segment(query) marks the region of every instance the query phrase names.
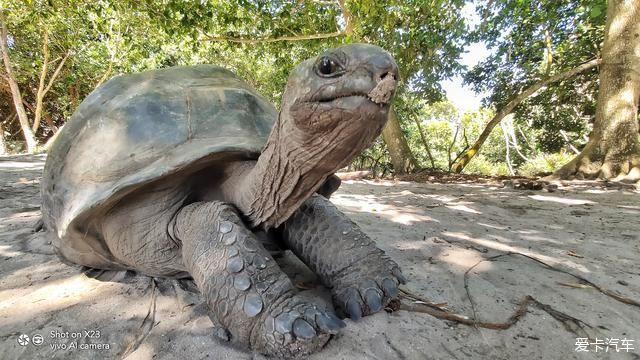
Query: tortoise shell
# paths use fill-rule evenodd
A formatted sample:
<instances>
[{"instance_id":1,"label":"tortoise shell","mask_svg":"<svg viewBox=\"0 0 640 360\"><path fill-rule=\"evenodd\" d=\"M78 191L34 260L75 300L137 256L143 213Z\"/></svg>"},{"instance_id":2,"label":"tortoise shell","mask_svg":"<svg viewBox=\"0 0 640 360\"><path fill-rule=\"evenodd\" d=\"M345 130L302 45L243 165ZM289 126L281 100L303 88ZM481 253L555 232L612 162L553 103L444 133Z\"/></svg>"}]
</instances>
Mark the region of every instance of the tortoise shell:
<instances>
[{"instance_id":1,"label":"tortoise shell","mask_svg":"<svg viewBox=\"0 0 640 360\"><path fill-rule=\"evenodd\" d=\"M104 211L128 194L158 179L216 164L223 164L231 158L257 159L278 116L276 108L248 84L229 71L211 64L154 70L114 77L91 93L81 104L61 131L49 152L42 179L43 221L48 230L56 235L54 246L60 250L68 239L82 235L87 253L105 253L101 249L104 245L99 233L88 224L97 212Z\"/></svg>"}]
</instances>

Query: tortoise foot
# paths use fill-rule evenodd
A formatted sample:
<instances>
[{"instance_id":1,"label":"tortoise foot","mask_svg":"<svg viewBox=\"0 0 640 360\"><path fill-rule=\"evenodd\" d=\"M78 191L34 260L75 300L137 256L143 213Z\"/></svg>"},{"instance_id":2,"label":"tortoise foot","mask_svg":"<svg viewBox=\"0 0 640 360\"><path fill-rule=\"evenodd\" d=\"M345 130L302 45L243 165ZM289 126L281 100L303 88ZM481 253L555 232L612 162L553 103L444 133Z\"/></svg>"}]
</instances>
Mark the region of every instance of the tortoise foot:
<instances>
[{"instance_id":1,"label":"tortoise foot","mask_svg":"<svg viewBox=\"0 0 640 360\"><path fill-rule=\"evenodd\" d=\"M252 348L260 349L263 353L281 358L293 358L312 353L319 350L330 340L330 336L337 333L341 329L347 325L331 312L326 310L315 304L307 302L295 295L274 305L265 315L257 331L261 334L256 337L258 341Z\"/></svg>"},{"instance_id":2,"label":"tortoise foot","mask_svg":"<svg viewBox=\"0 0 640 360\"><path fill-rule=\"evenodd\" d=\"M405 284L406 280L396 263L389 259L382 259L377 264L368 266L364 265L359 266L357 270L342 276L335 280L333 290L332 289L334 305L341 316L348 317L353 320L357 320L365 316L373 314L380 311L392 300L397 298L399 292L398 288L399 284Z\"/></svg>"},{"instance_id":3,"label":"tortoise foot","mask_svg":"<svg viewBox=\"0 0 640 360\"><path fill-rule=\"evenodd\" d=\"M313 352L323 347L333 334L346 325L335 315L314 304L304 300L297 292L290 280L251 231L245 226L232 206L221 202L192 203L180 211L176 218L174 232L183 245L183 258L210 309L210 316L213 322L220 325L215 331L217 336L248 347L252 350L281 358L290 358Z\"/></svg>"}]
</instances>

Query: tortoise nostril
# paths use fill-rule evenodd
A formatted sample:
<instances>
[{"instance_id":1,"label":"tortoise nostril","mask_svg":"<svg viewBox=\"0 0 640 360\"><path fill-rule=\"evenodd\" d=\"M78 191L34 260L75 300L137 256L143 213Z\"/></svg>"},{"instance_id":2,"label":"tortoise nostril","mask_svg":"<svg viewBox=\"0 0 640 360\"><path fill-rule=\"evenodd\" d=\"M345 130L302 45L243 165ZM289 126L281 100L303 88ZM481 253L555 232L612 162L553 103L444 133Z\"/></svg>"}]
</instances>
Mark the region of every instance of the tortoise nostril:
<instances>
[{"instance_id":1,"label":"tortoise nostril","mask_svg":"<svg viewBox=\"0 0 640 360\"><path fill-rule=\"evenodd\" d=\"M397 73L388 71L376 76L376 85L368 94L369 99L375 103L380 104L388 104L392 97L397 86Z\"/></svg>"},{"instance_id":2,"label":"tortoise nostril","mask_svg":"<svg viewBox=\"0 0 640 360\"><path fill-rule=\"evenodd\" d=\"M389 80L397 81L398 79L398 75L392 71L388 71L383 73L382 73L375 76L375 79L376 85L384 80L390 81Z\"/></svg>"},{"instance_id":3,"label":"tortoise nostril","mask_svg":"<svg viewBox=\"0 0 640 360\"><path fill-rule=\"evenodd\" d=\"M384 80L391 80L398 81L399 79L399 75L397 71L398 70L393 69L392 70L382 71L381 71L375 75L375 82L378 83Z\"/></svg>"},{"instance_id":4,"label":"tortoise nostril","mask_svg":"<svg viewBox=\"0 0 640 360\"><path fill-rule=\"evenodd\" d=\"M396 75L394 73L390 72L387 72L381 75L379 80L383 80L389 76L392 80L397 80Z\"/></svg>"}]
</instances>

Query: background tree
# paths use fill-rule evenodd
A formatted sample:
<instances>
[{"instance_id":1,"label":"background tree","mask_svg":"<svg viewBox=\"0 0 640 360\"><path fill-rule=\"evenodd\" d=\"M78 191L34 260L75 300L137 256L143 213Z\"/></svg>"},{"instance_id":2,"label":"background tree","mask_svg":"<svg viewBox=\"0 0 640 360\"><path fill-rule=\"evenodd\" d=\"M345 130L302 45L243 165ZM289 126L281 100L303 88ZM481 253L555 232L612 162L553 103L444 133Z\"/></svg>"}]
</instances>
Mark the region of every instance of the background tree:
<instances>
[{"instance_id":1,"label":"background tree","mask_svg":"<svg viewBox=\"0 0 640 360\"><path fill-rule=\"evenodd\" d=\"M470 34L471 40L485 42L494 52L465 75L465 81L476 89L490 94L485 100L485 105L496 108L496 117L482 137L485 137L505 115L514 112L516 124L538 130L533 140L538 150L554 152L574 144L580 147L584 144L583 136L589 131L595 110L595 94L597 90L597 72L595 66L600 55L600 47L603 37L606 4L605 0L580 0L566 1L544 0L498 0L479 4L477 8L482 23ZM473 146L454 168L459 172L479 150L481 146ZM480 138L477 145L481 145L484 138Z\"/></svg>"},{"instance_id":2,"label":"background tree","mask_svg":"<svg viewBox=\"0 0 640 360\"><path fill-rule=\"evenodd\" d=\"M408 96L418 96L432 102L443 99L444 94L439 82L461 72L463 68L458 61L465 44L464 35L467 31L464 21L460 14L465 2L458 0L439 0L428 2L416 0L389 1L383 2L368 0L348 2L353 25L353 34L349 40L368 42L378 44L393 53L400 67L404 82L403 87L399 89L395 106L397 116L390 118L383 134L395 172L399 174L406 173L418 167L415 157L407 142L404 129L409 121L404 115L412 112L401 108L410 102L399 99Z\"/></svg>"},{"instance_id":3,"label":"background tree","mask_svg":"<svg viewBox=\"0 0 640 360\"><path fill-rule=\"evenodd\" d=\"M170 66L203 63L221 64L246 79L275 104L279 103L289 70L299 62L327 48L350 42L361 41L379 45L391 51L398 61L403 77L403 88L398 93L414 93L435 101L443 96L439 81L463 70L457 60L464 44L465 24L459 13L464 0L422 2L394 0L382 3L368 0L356 1L274 1L268 2L157 0L143 1L73 0L69 2L8 0L6 6L8 35L12 42L9 50L31 130L36 129L35 137L43 144L62 125L82 99L99 84L117 74ZM390 146L391 153L410 167L395 169L400 172L414 168L411 151L406 144L406 120L398 116L390 122L396 130L387 141L401 146ZM9 138L14 144L19 130L15 121L8 121L15 110L2 106L10 92L5 90L0 96L0 107ZM48 83L66 56L66 60L49 88Z\"/></svg>"},{"instance_id":4,"label":"background tree","mask_svg":"<svg viewBox=\"0 0 640 360\"><path fill-rule=\"evenodd\" d=\"M8 83L10 91L23 134L29 152L34 152L37 144L30 126L26 111L23 104L23 99L17 81L9 55L9 38L6 23L6 19L4 13L0 12L0 51L2 55L5 71L4 80ZM0 135L4 136L4 132Z\"/></svg>"},{"instance_id":5,"label":"background tree","mask_svg":"<svg viewBox=\"0 0 640 360\"><path fill-rule=\"evenodd\" d=\"M607 9L607 20L602 54L603 62L600 72L600 82L594 127L587 144L577 157L558 171L555 176L563 177L582 176L590 178L601 178L608 179L617 177L635 181L640 180L640 132L638 114L638 102L640 98L640 2L636 0L610 0Z\"/></svg>"},{"instance_id":6,"label":"background tree","mask_svg":"<svg viewBox=\"0 0 640 360\"><path fill-rule=\"evenodd\" d=\"M526 88L509 100L495 115L487 124L482 132L478 137L474 144L468 148L465 152L456 162L451 169L456 172L461 172L464 168L478 152L495 127L513 111L517 107L524 101L539 90L556 82L570 78L578 74L595 67L601 63L601 59L594 59L576 67L539 81Z\"/></svg>"},{"instance_id":7,"label":"background tree","mask_svg":"<svg viewBox=\"0 0 640 360\"><path fill-rule=\"evenodd\" d=\"M396 174L406 174L418 168L418 165L414 156L409 146L403 133L402 128L395 112L392 108L387 123L383 129L382 136L389 152L391 162Z\"/></svg>"},{"instance_id":8,"label":"background tree","mask_svg":"<svg viewBox=\"0 0 640 360\"><path fill-rule=\"evenodd\" d=\"M57 6L52 2L37 1L29 2L10 1L3 5L2 11L4 15L2 21L4 36L3 46L4 72L0 72L3 76L0 82L0 96L9 94L12 98L11 106L5 107L6 102L0 102L1 110L11 118L11 114L15 112L29 151L34 151L38 139L52 135L57 129L54 117L70 114L68 92L78 90L76 86L88 83L95 72L95 67L87 66L74 67L73 63L76 57L85 57L93 44L100 42L99 38L101 34L91 26L91 6L81 6L80 2L73 1L63 6ZM7 129L13 134L14 124L4 122ZM43 119L47 126L40 126ZM73 83L76 78L81 80Z\"/></svg>"},{"instance_id":9,"label":"background tree","mask_svg":"<svg viewBox=\"0 0 640 360\"><path fill-rule=\"evenodd\" d=\"M551 172L570 155L584 150L579 160L562 172L562 176L614 176L616 172L636 174L636 161L632 151L608 145L622 130L609 134L610 125L596 119L596 96L599 82L597 66L603 40L607 8L605 0L496 0L476 4L481 23L471 32L461 15L465 0L397 0L273 1L267 2L162 0L135 1L87 0L52 1L48 0L7 0L0 5L6 29L2 64L8 59L17 93L5 66L0 67L0 126L9 151L21 151L30 131L33 139L28 146L32 151L36 143L45 144L58 131L80 103L97 86L115 75L171 66L210 63L223 65L247 80L277 106L291 69L299 62L328 48L351 42L365 42L379 45L392 52L400 67L402 79L394 104L395 113L380 139L352 163L352 168L371 168L375 174L403 173L424 167L446 171L451 169L494 174ZM460 114L445 100L440 81L465 72L458 59L467 44L474 41L486 43L494 52L464 77L477 90L489 93L483 110ZM624 133L633 133L633 122L624 122ZM621 49L610 56L631 59ZM628 86L609 81L611 90ZM624 148L631 149L635 140L630 136ZM592 145L584 146L593 127ZM605 170L592 170L609 161ZM481 155L474 143L484 144ZM612 159L600 161L596 153ZM598 119L618 120L602 115ZM623 108L633 112L633 104Z\"/></svg>"}]
</instances>

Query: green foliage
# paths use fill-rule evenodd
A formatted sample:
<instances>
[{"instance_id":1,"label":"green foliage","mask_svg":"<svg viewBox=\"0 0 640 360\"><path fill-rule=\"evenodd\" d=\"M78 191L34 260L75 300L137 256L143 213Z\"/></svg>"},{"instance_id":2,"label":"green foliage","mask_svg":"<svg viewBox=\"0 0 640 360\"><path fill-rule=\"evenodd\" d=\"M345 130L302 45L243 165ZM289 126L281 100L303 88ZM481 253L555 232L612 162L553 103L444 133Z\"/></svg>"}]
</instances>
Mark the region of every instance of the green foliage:
<instances>
[{"instance_id":1,"label":"green foliage","mask_svg":"<svg viewBox=\"0 0 640 360\"><path fill-rule=\"evenodd\" d=\"M348 167L348 171L356 171L367 170L371 171L374 177L380 177L388 175L392 172L392 167L390 161L388 150L381 137L379 137L374 143L373 145L366 149L354 159Z\"/></svg>"},{"instance_id":2,"label":"green foliage","mask_svg":"<svg viewBox=\"0 0 640 360\"><path fill-rule=\"evenodd\" d=\"M463 173L468 174L475 174L493 176L506 176L511 175L507 166L504 162L493 162L483 155L481 154L474 157L468 165L464 168Z\"/></svg>"},{"instance_id":3,"label":"green foliage","mask_svg":"<svg viewBox=\"0 0 640 360\"><path fill-rule=\"evenodd\" d=\"M463 68L457 61L466 42L467 29L460 13L465 2L464 0L392 0L386 1L361 0L348 2L354 21L354 34L351 39L376 44L390 51L395 57L400 67L402 76L412 91L430 102L441 100L443 96L439 81L461 72Z\"/></svg>"},{"instance_id":4,"label":"green foliage","mask_svg":"<svg viewBox=\"0 0 640 360\"><path fill-rule=\"evenodd\" d=\"M436 100L442 93L437 82L463 70L457 61L465 41L462 36L466 30L463 19L458 16L464 0L423 2L394 0L386 2L362 1L285 1L205 0L201 1L175 0L116 1L110 0L6 0L0 8L5 14L10 36L10 57L26 102L33 105L44 57L42 51L45 31L49 36L50 60L60 59L67 53L71 54L45 101L43 126L36 135L42 142L67 120L79 102L100 83L117 74L171 66L204 63L212 63L227 67L248 81L275 104L279 103L291 68L303 60L316 55L325 49L349 42L366 42L380 45L394 54L401 68L406 84L411 84L412 91ZM10 140L21 138L17 121L5 121L14 110L7 86L0 88L0 119L4 119ZM279 41L263 41L287 37L293 38L316 34L334 34L317 40ZM49 76L53 73L56 62L49 66ZM29 116L33 116L33 109L28 108ZM255 40L250 43L236 40Z\"/></svg>"},{"instance_id":5,"label":"green foliage","mask_svg":"<svg viewBox=\"0 0 640 360\"><path fill-rule=\"evenodd\" d=\"M518 170L518 174L526 176L536 176L536 175L552 173L571 160L575 154L571 154L560 152L559 153L541 154L524 163Z\"/></svg>"},{"instance_id":6,"label":"green foliage","mask_svg":"<svg viewBox=\"0 0 640 360\"><path fill-rule=\"evenodd\" d=\"M452 104L444 100L440 82L464 71L458 60L465 45L472 41L484 41L495 50L495 54L466 74L466 80L477 89L491 93L486 104L498 108L525 87L542 78L563 71L598 55L606 12L605 0L503 0L477 3L482 23L473 32L468 29L461 14L465 0L392 0L381 2L370 0L321 1L169 0L120 1L106 0L6 0L0 7L5 15L10 35L10 56L26 103L33 106L44 59L43 42L48 33L49 66L47 79L52 75L58 62L68 53L68 59L45 99L42 125L36 136L43 142L70 117L80 101L104 81L118 74L171 66L210 63L227 67L248 81L275 104L279 104L291 68L304 59L314 56L328 48L351 42L366 42L382 46L393 54L401 69L402 80L394 106L411 150L422 167L448 170L455 158L476 139L494 113L486 109L460 115ZM582 145L594 113L598 71L593 70L539 92L520 105L506 135L518 144L518 152L511 143L509 162L516 171L534 172L542 168L544 154L565 149L567 140L577 147ZM498 126L485 144L480 155L472 161L465 171L492 174L507 174L505 134ZM389 154L380 139L351 164L351 169L373 169L378 175L390 173ZM22 139L17 121L10 116L14 111L8 86L0 86L0 118L6 131L8 142L18 144ZM326 34L318 39L295 40L301 37ZM27 106L30 117L34 109Z\"/></svg>"},{"instance_id":7,"label":"green foliage","mask_svg":"<svg viewBox=\"0 0 640 360\"><path fill-rule=\"evenodd\" d=\"M493 111L486 109L460 114L453 104L447 101L438 102L430 104L415 97L411 99L409 95L401 96L399 103L403 106L403 110L398 110L398 114L402 116L408 142L419 163L422 167L448 171L458 155L465 151L478 136L493 115ZM505 149L502 131L498 129L491 134L483 149L484 157L478 163L482 162L494 164L504 161ZM483 174L492 172L479 166Z\"/></svg>"},{"instance_id":8,"label":"green foliage","mask_svg":"<svg viewBox=\"0 0 640 360\"><path fill-rule=\"evenodd\" d=\"M502 0L478 3L477 10L483 21L471 35L473 40L486 42L494 51L492 55L469 72L464 79L471 84L477 89L491 93L484 103L500 108L523 89L541 79L567 70L599 56L605 22L606 0ZM516 108L516 123L540 130L535 141L541 151L559 151L566 143L559 135L559 130L566 130L572 142L579 141L590 129L590 124L593 120L598 82L598 70L594 69L553 85L526 100Z\"/></svg>"}]
</instances>

